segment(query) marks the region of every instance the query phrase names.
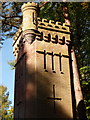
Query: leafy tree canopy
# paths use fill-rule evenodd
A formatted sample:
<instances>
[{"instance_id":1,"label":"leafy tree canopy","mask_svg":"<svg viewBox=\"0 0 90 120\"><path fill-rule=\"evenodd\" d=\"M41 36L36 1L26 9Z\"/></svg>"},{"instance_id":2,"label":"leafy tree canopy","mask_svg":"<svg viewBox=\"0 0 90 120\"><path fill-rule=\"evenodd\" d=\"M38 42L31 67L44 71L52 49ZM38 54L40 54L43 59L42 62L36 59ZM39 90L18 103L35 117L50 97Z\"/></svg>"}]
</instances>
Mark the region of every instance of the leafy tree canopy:
<instances>
[{"instance_id":1,"label":"leafy tree canopy","mask_svg":"<svg viewBox=\"0 0 90 120\"><path fill-rule=\"evenodd\" d=\"M80 78L83 92L86 105L88 119L90 119L90 83L90 2L69 2L67 3L69 14L69 16L71 24L71 39L75 47L76 56L77 56L78 67L80 74ZM21 5L24 3L20 2L2 2L2 13L0 13L1 15L2 27L2 40L10 37L13 37L19 26L22 22L22 20ZM49 20L51 19L57 21L64 22L63 11L62 12L63 3L55 2L51 2L53 3L48 3L43 6L40 8L40 12L39 17L49 19ZM2 42L0 39L0 43ZM40 2L39 4L41 4Z\"/></svg>"}]
</instances>

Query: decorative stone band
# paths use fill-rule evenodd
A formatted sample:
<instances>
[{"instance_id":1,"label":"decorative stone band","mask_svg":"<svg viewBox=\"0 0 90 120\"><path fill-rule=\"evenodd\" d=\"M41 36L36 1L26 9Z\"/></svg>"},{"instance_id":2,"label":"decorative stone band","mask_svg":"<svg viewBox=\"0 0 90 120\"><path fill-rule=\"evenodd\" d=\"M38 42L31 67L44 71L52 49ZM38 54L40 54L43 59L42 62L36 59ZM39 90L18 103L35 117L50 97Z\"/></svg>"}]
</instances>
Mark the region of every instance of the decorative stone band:
<instances>
[{"instance_id":1,"label":"decorative stone band","mask_svg":"<svg viewBox=\"0 0 90 120\"><path fill-rule=\"evenodd\" d=\"M32 43L35 39L37 33L40 33L36 30L37 31L33 30L25 30L24 32L20 31L22 32L18 32L16 36L17 38L14 42L13 45L13 53L16 57L17 55L24 45L25 42L28 42L29 44L33 44ZM18 35L19 36L17 36L17 35Z\"/></svg>"},{"instance_id":2,"label":"decorative stone band","mask_svg":"<svg viewBox=\"0 0 90 120\"><path fill-rule=\"evenodd\" d=\"M48 42L56 43L57 44L58 43L62 45L67 44L65 45L70 45L71 44L70 35L69 33L66 38L63 34L61 36L59 33L59 35L55 33L53 35L52 31L51 33L45 32L42 30L44 32L40 32L40 33L36 35L36 40ZM68 39L67 40L67 38L68 38Z\"/></svg>"},{"instance_id":3,"label":"decorative stone band","mask_svg":"<svg viewBox=\"0 0 90 120\"><path fill-rule=\"evenodd\" d=\"M37 32L37 30L30 30L32 29L28 30L30 29L26 30L22 33L22 37L25 39L22 41L25 41L29 43L29 44L33 44L32 43L35 39Z\"/></svg>"}]
</instances>

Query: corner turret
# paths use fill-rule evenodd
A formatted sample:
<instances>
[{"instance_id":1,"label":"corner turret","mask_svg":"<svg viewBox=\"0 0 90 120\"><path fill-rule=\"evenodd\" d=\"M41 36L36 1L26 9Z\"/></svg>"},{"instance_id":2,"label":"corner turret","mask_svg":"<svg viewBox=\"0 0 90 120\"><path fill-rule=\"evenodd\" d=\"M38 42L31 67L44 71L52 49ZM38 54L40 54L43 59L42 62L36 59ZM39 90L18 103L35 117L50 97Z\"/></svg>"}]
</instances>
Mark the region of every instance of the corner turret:
<instances>
[{"instance_id":1,"label":"corner turret","mask_svg":"<svg viewBox=\"0 0 90 120\"><path fill-rule=\"evenodd\" d=\"M27 41L31 44L35 39L37 28L37 9L38 7L36 3L32 2L27 2L29 3L24 3L21 9L22 9L23 17L23 21L22 26L23 36L25 39L25 41Z\"/></svg>"}]
</instances>

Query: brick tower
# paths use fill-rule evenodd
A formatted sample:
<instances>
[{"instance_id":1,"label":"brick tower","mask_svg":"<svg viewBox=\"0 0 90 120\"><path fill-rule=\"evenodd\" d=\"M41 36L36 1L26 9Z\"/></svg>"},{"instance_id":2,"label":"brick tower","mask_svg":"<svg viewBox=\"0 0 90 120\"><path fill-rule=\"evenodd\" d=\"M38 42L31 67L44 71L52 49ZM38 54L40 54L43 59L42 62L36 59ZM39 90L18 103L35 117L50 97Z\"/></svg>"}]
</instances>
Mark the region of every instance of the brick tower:
<instances>
[{"instance_id":1,"label":"brick tower","mask_svg":"<svg viewBox=\"0 0 90 120\"><path fill-rule=\"evenodd\" d=\"M47 19L41 19L37 17L37 4L33 3L27 3L22 6L23 18L23 22L19 29L18 30L14 38L14 42L13 46L14 48L14 52L13 52L16 57L15 82L15 108L14 117L19 119L20 118L56 118L69 120L74 118L74 104L73 97L74 99L73 88L73 84L71 64L70 49L71 44L70 37L70 31L69 26L64 23L52 21L52 20L48 21Z\"/></svg>"}]
</instances>

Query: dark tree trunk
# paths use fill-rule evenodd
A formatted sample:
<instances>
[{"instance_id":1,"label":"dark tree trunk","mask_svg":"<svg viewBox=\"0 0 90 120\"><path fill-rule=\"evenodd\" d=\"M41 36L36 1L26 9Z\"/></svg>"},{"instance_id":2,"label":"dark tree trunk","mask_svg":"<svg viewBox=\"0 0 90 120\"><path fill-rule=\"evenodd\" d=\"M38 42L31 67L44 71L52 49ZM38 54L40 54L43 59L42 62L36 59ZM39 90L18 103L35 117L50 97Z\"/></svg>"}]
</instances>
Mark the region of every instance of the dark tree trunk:
<instances>
[{"instance_id":1,"label":"dark tree trunk","mask_svg":"<svg viewBox=\"0 0 90 120\"><path fill-rule=\"evenodd\" d=\"M87 120L85 107L84 102L83 96L80 84L80 80L78 70L76 58L74 48L72 48L71 53L72 58L72 62L73 76L74 89L76 102L76 106L78 114L79 120ZM66 0L64 0L63 7L63 12L65 23L68 25L70 25L70 22L68 8L68 3L66 3Z\"/></svg>"},{"instance_id":2,"label":"dark tree trunk","mask_svg":"<svg viewBox=\"0 0 90 120\"><path fill-rule=\"evenodd\" d=\"M71 51L72 61L73 75L73 79L74 87L76 102L76 106L78 114L79 120L87 120L85 107L84 102L83 96L80 84L80 80L78 70L76 59L74 48L73 47Z\"/></svg>"}]
</instances>

